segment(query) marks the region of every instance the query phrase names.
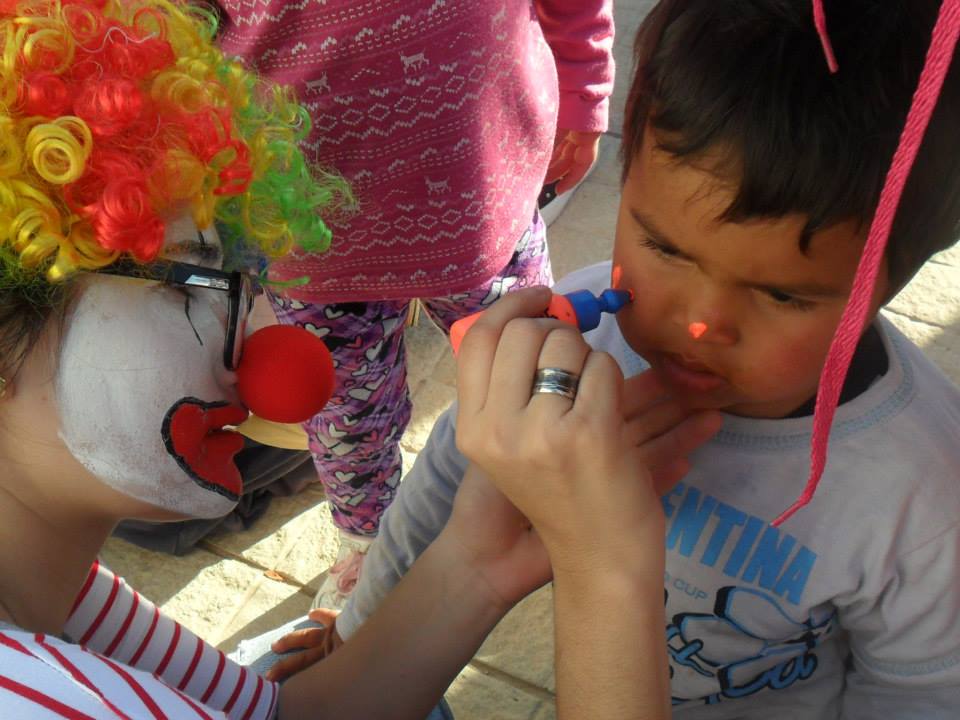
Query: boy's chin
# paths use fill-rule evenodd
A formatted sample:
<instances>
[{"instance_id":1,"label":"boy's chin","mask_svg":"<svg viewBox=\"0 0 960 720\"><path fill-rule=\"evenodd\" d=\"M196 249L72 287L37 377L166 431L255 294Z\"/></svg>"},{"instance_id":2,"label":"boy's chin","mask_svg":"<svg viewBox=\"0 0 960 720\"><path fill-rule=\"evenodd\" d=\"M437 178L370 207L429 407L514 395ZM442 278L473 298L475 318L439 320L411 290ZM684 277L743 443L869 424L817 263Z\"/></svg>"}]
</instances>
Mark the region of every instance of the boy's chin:
<instances>
[{"instance_id":1,"label":"boy's chin","mask_svg":"<svg viewBox=\"0 0 960 720\"><path fill-rule=\"evenodd\" d=\"M723 399L689 393L684 393L676 396L677 401L686 409L690 411L711 410L715 410L723 412L731 412L731 408L735 406Z\"/></svg>"},{"instance_id":2,"label":"boy's chin","mask_svg":"<svg viewBox=\"0 0 960 720\"><path fill-rule=\"evenodd\" d=\"M728 393L712 395L708 394L688 392L675 392L674 397L685 409L692 411L713 410L736 416L755 418L780 418L788 414L789 410L779 412L772 404L733 397Z\"/></svg>"},{"instance_id":3,"label":"boy's chin","mask_svg":"<svg viewBox=\"0 0 960 720\"><path fill-rule=\"evenodd\" d=\"M695 408L692 404L689 409L714 409L735 416L756 419L782 419L790 416L803 402L772 400L770 401L761 401L726 403L721 405L702 405Z\"/></svg>"}]
</instances>

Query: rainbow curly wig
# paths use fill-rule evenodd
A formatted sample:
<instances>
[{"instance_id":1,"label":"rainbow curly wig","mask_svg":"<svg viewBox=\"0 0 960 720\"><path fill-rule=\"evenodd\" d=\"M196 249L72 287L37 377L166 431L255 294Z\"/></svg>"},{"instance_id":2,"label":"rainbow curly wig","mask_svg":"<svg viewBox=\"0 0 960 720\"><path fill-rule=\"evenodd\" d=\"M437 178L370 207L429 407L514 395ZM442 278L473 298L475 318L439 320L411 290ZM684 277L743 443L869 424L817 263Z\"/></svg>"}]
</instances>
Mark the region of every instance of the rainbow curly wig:
<instances>
[{"instance_id":1,"label":"rainbow curly wig","mask_svg":"<svg viewBox=\"0 0 960 720\"><path fill-rule=\"evenodd\" d=\"M309 169L297 145L309 133L309 117L288 89L266 84L215 47L216 17L211 10L170 0L0 0L0 282L4 287L55 286L79 272L102 268L125 256L148 263L162 251L165 217L188 206L200 229L216 221L229 241L243 243L265 258L282 256L295 244L312 253L326 249L331 237L317 210L349 194L341 179Z\"/></svg>"}]
</instances>

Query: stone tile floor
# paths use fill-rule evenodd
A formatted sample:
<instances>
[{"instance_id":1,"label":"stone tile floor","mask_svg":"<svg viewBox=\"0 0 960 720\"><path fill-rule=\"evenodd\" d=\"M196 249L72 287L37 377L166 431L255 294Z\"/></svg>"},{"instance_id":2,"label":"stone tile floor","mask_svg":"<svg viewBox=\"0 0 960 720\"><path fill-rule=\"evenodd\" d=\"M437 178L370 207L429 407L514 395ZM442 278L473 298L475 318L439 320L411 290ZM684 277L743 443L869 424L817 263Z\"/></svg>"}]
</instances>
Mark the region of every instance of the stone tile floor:
<instances>
[{"instance_id":1,"label":"stone tile floor","mask_svg":"<svg viewBox=\"0 0 960 720\"><path fill-rule=\"evenodd\" d=\"M168 613L224 650L232 650L240 639L253 636L306 613L326 567L336 555L337 540L321 490L309 488L298 496L275 499L268 513L246 532L211 537L192 553L180 559L145 551L116 539L109 542L103 553L103 560ZM550 720L555 717L553 698L551 596L548 587L523 601L499 626L450 688L448 697L459 720ZM620 0L616 5L618 74L609 133L603 138L598 165L548 233L557 279L576 268L608 258L615 227L619 185L618 145L623 102L630 68L630 45L636 26L653 3L648 0ZM948 375L960 384L960 249L959 245L935 258L888 307L885 313L933 358ZM444 338L426 319L408 332L410 384L414 401L414 417L401 442L407 467L422 446L435 418L454 399L454 366Z\"/></svg>"}]
</instances>

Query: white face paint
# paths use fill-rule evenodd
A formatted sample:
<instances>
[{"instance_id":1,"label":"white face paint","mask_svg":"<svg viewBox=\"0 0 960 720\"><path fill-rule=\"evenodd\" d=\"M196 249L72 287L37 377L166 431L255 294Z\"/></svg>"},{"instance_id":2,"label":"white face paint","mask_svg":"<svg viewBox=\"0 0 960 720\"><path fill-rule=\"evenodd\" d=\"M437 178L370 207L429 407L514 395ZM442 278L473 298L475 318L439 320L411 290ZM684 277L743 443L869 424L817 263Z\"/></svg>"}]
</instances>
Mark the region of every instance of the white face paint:
<instances>
[{"instance_id":1,"label":"white face paint","mask_svg":"<svg viewBox=\"0 0 960 720\"><path fill-rule=\"evenodd\" d=\"M233 376L222 363L228 301L226 293L202 288L181 290L145 280L92 274L84 280L84 289L66 323L56 383L62 437L72 455L99 479L118 491L166 510L192 517L217 517L233 509L238 488L225 489L201 481L164 440L164 420L183 398L194 398L206 403L237 403ZM167 225L166 258L220 268L220 242L212 228L203 232L206 243L214 248L215 258L202 259L195 254L172 250L178 244L199 242L197 227L186 214ZM202 430L197 443L205 440ZM229 439L220 432L219 440Z\"/></svg>"}]
</instances>

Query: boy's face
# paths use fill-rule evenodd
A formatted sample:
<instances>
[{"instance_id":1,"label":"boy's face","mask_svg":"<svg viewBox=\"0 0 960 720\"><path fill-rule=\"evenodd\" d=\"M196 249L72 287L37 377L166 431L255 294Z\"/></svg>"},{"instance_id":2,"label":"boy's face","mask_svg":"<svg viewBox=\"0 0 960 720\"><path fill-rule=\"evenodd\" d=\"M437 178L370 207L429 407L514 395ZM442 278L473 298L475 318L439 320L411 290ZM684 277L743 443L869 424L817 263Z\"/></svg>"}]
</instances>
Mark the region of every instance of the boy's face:
<instances>
[{"instance_id":1,"label":"boy's face","mask_svg":"<svg viewBox=\"0 0 960 720\"><path fill-rule=\"evenodd\" d=\"M658 150L649 131L640 152L631 164L620 206L613 263L622 271L619 286L634 289L637 300L616 316L626 341L658 371L674 394L693 407L721 409L741 416L773 418L787 416L815 394L819 375L850 290L866 235L852 220L815 233L805 254L798 243L805 219L799 215L734 223L717 221L736 192L707 170L709 157L698 167ZM869 311L872 318L886 293L886 282L879 282Z\"/></svg>"}]
</instances>

